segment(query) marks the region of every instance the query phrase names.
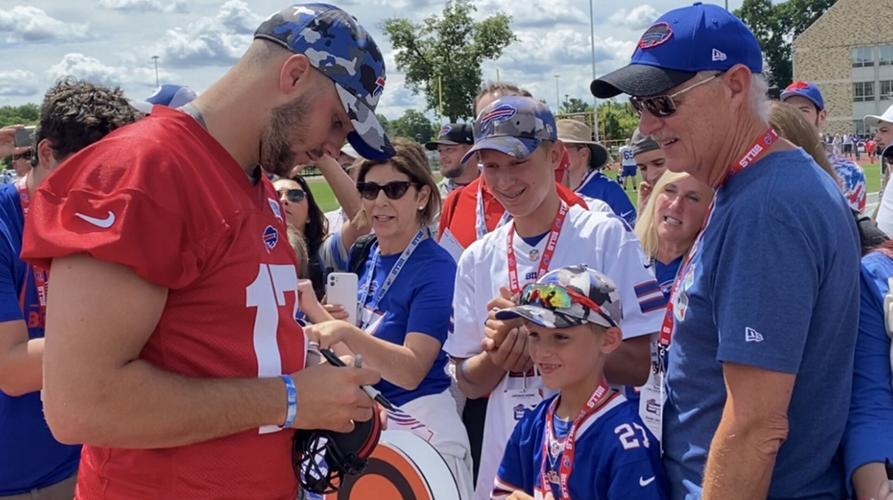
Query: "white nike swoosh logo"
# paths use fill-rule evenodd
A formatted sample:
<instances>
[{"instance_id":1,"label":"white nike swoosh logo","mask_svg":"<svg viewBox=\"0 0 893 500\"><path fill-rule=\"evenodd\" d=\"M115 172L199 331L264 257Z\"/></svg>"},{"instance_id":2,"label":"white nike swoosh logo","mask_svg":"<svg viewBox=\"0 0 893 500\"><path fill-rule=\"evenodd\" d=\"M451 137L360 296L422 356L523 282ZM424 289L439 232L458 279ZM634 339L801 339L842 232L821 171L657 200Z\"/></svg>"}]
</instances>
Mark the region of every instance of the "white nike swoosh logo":
<instances>
[{"instance_id":1,"label":"white nike swoosh logo","mask_svg":"<svg viewBox=\"0 0 893 500\"><path fill-rule=\"evenodd\" d=\"M75 213L74 215L91 224L101 228L106 229L110 227L114 224L116 218L114 213L112 211L108 211L106 217L102 219L89 216L85 215L81 213Z\"/></svg>"},{"instance_id":2,"label":"white nike swoosh logo","mask_svg":"<svg viewBox=\"0 0 893 500\"><path fill-rule=\"evenodd\" d=\"M656 480L655 476L653 476L648 479L647 480L641 477L639 479L639 483L641 487L643 487L647 486Z\"/></svg>"}]
</instances>

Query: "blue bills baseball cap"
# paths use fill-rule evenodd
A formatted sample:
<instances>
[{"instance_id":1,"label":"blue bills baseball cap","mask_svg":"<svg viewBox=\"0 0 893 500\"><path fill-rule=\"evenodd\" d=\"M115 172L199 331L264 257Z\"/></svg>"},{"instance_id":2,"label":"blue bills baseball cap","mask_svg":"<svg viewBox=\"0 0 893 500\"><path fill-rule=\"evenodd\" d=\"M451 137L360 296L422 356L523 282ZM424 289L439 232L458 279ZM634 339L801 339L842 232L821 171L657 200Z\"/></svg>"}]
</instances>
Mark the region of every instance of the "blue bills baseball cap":
<instances>
[{"instance_id":1,"label":"blue bills baseball cap","mask_svg":"<svg viewBox=\"0 0 893 500\"><path fill-rule=\"evenodd\" d=\"M254 38L268 40L293 52L307 56L314 68L332 80L342 103L353 124L354 131L348 134L348 141L362 157L383 161L393 156L394 150L384 130L374 112L385 86L386 76L384 60L374 40L352 15L334 6L320 3L309 3L292 5L274 14L260 25L254 34Z\"/></svg>"},{"instance_id":2,"label":"blue bills baseball cap","mask_svg":"<svg viewBox=\"0 0 893 500\"><path fill-rule=\"evenodd\" d=\"M650 96L662 94L695 76L699 71L726 71L738 64L744 64L754 73L762 73L762 53L757 39L741 20L719 6L698 2L690 6L675 9L664 14L643 33L632 56L630 64L593 81L590 86L592 94L599 98L609 98L622 93L638 97Z\"/></svg>"},{"instance_id":3,"label":"blue bills baseball cap","mask_svg":"<svg viewBox=\"0 0 893 500\"><path fill-rule=\"evenodd\" d=\"M824 102L823 97L818 87L814 84L800 80L799 80L792 83L786 87L780 96L781 101L784 101L788 98L794 96L800 96L806 98L815 105L818 111L824 110Z\"/></svg>"},{"instance_id":4,"label":"blue bills baseball cap","mask_svg":"<svg viewBox=\"0 0 893 500\"><path fill-rule=\"evenodd\" d=\"M469 160L475 152L483 150L495 150L519 159L524 159L531 155L544 140L553 141L557 140L557 131L555 119L549 108L536 99L520 96L504 96L494 101L480 112L474 124L474 144L462 159L463 164Z\"/></svg>"}]
</instances>

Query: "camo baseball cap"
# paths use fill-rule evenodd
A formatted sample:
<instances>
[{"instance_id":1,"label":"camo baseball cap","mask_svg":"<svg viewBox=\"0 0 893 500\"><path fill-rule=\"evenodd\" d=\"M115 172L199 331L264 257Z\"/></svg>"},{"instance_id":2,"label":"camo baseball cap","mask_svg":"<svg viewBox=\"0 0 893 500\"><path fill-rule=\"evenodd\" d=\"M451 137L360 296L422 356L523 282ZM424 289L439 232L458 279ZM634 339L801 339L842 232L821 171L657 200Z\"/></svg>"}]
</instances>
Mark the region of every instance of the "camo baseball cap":
<instances>
[{"instance_id":1,"label":"camo baseball cap","mask_svg":"<svg viewBox=\"0 0 893 500\"><path fill-rule=\"evenodd\" d=\"M622 313L620 295L613 281L598 271L583 265L574 265L560 268L549 272L535 282L524 287L517 306L496 311L496 319L503 320L522 318L545 328L567 328L592 323L605 327L618 327L622 321Z\"/></svg>"},{"instance_id":2,"label":"camo baseball cap","mask_svg":"<svg viewBox=\"0 0 893 500\"><path fill-rule=\"evenodd\" d=\"M521 96L504 96L494 101L480 112L474 124L474 145L462 159L463 163L469 160L475 152L483 150L495 150L519 159L524 159L531 155L544 140L553 141L557 140L557 129L553 114L544 104L533 98Z\"/></svg>"},{"instance_id":3,"label":"camo baseball cap","mask_svg":"<svg viewBox=\"0 0 893 500\"><path fill-rule=\"evenodd\" d=\"M274 14L260 25L254 34L254 38L268 40L293 52L306 55L314 67L333 81L338 94L355 130L348 134L348 141L362 157L377 160L389 159L395 152L374 112L384 88L386 79L384 60L374 40L353 16L335 6L321 3L293 4Z\"/></svg>"}]
</instances>

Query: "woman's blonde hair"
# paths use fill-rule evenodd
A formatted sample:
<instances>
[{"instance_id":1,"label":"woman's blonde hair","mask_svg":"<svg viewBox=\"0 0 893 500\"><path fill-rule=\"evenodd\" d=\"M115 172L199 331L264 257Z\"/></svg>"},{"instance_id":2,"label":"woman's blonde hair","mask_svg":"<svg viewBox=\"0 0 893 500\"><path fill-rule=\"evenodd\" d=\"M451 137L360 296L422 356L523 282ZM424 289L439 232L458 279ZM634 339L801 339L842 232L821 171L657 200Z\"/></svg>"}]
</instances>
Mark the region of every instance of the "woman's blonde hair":
<instances>
[{"instance_id":1,"label":"woman's blonde hair","mask_svg":"<svg viewBox=\"0 0 893 500\"><path fill-rule=\"evenodd\" d=\"M424 208L418 212L420 225L424 227L430 224L440 211L441 207L441 200L437 184L432 174L426 154L421 145L409 139L398 137L392 141L396 154L388 160L370 160L366 159L354 164L353 168L359 168L357 182L365 182L366 176L373 166L388 164L409 177L410 181L417 184L420 191L423 186L429 186L429 193L428 200ZM368 216L362 208L354 219L361 227L369 224Z\"/></svg>"},{"instance_id":2,"label":"woman's blonde hair","mask_svg":"<svg viewBox=\"0 0 893 500\"><path fill-rule=\"evenodd\" d=\"M827 156L817 128L804 117L803 113L796 108L784 102L774 101L769 105L769 123L781 136L802 149L813 158L821 168L839 183L840 182Z\"/></svg>"},{"instance_id":3,"label":"woman's blonde hair","mask_svg":"<svg viewBox=\"0 0 893 500\"><path fill-rule=\"evenodd\" d=\"M639 240L645 256L649 258L655 258L659 250L659 237L657 233L657 224L658 222L656 213L657 207L656 199L660 193L662 193L668 184L690 177L690 174L683 172L676 172L666 171L661 176L653 188L648 200L640 215L638 216L635 227L635 233ZM687 254L689 249L685 249Z\"/></svg>"}]
</instances>

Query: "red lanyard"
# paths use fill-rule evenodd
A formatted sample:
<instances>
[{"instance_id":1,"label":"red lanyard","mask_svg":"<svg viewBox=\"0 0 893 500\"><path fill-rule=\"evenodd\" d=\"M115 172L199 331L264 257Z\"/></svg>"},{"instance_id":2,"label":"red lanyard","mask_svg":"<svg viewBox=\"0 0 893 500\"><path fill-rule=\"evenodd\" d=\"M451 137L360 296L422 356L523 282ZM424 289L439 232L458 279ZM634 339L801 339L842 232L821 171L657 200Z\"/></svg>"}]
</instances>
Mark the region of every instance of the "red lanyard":
<instances>
[{"instance_id":1,"label":"red lanyard","mask_svg":"<svg viewBox=\"0 0 893 500\"><path fill-rule=\"evenodd\" d=\"M689 265L701 242L702 237L708 226L712 217L716 199L715 195L709 207L703 226L685 260L677 273L666 309L658 341L658 351L661 368L665 368L665 357L671 343L675 325L674 304L679 285L685 279ZM760 136L740 159L729 167L725 175L716 186L716 191L731 177L739 173L757 162L769 148L779 137L777 132L770 128Z\"/></svg>"},{"instance_id":2,"label":"red lanyard","mask_svg":"<svg viewBox=\"0 0 893 500\"><path fill-rule=\"evenodd\" d=\"M547 240L546 247L541 258L536 276L534 280L545 274L549 270L549 265L553 256L561 229L569 209L568 205L562 200L561 204L552 225L552 228ZM513 246L514 224L509 227L507 240L509 282L511 293L516 294L521 293L521 289L518 277L517 262Z\"/></svg>"},{"instance_id":3,"label":"red lanyard","mask_svg":"<svg viewBox=\"0 0 893 500\"><path fill-rule=\"evenodd\" d=\"M46 271L38 268L33 265L29 265L27 269L33 275L39 304L41 318L45 318L47 293L48 285L48 277ZM16 185L20 198L20 203L25 220L27 220L31 201L26 182L27 177L17 182ZM26 323L31 324L27 318L26 301L26 290L29 282L27 273L19 295L20 306L26 317Z\"/></svg>"},{"instance_id":4,"label":"red lanyard","mask_svg":"<svg viewBox=\"0 0 893 500\"><path fill-rule=\"evenodd\" d=\"M544 491L551 488L546 465L552 454L552 447L556 448L554 455L561 453L561 459L558 472L558 479L560 490L560 500L569 499L568 478L572 474L575 451L576 432L583 423L607 403L620 393L612 393L607 382L604 378L574 421L563 443L554 435L553 422L554 415L560 396L552 402L546 414L544 444L541 463L541 485Z\"/></svg>"}]
</instances>

